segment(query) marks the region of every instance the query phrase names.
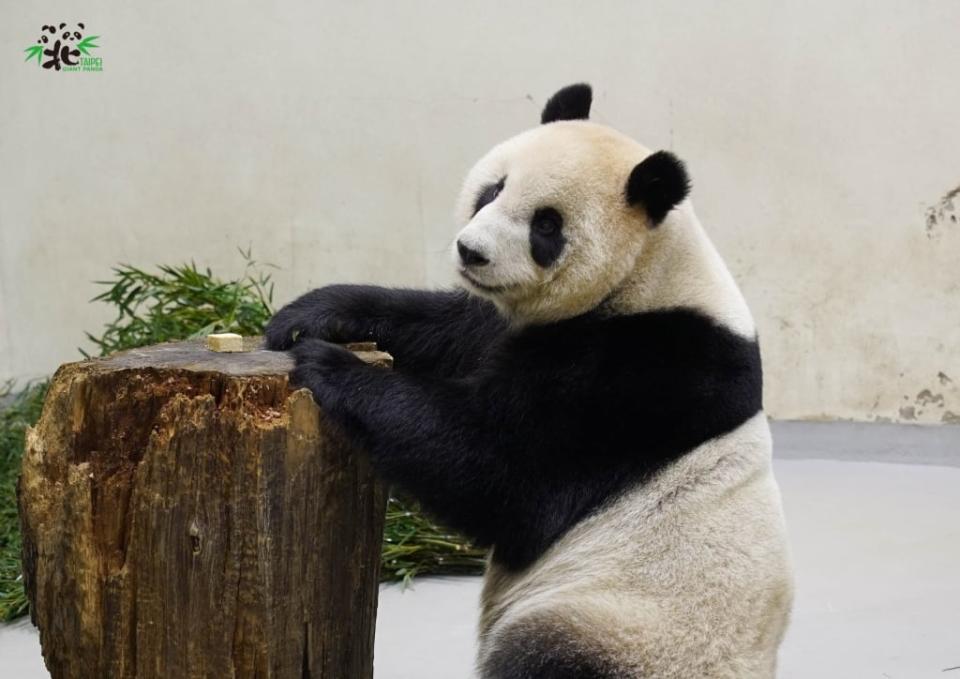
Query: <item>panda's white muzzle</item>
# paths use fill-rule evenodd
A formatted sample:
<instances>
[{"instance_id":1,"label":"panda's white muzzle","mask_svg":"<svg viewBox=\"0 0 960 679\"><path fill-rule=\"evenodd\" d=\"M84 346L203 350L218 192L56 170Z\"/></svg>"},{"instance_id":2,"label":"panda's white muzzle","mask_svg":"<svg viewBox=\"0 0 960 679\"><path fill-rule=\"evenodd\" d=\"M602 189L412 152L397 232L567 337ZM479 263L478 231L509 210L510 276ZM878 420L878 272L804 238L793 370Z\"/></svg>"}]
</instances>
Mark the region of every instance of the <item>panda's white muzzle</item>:
<instances>
[{"instance_id":1,"label":"panda's white muzzle","mask_svg":"<svg viewBox=\"0 0 960 679\"><path fill-rule=\"evenodd\" d=\"M500 211L494 203L481 209L459 233L451 249L454 263L460 275L478 291L494 293L518 286L535 278L535 271L530 253L528 225L512 218Z\"/></svg>"}]
</instances>

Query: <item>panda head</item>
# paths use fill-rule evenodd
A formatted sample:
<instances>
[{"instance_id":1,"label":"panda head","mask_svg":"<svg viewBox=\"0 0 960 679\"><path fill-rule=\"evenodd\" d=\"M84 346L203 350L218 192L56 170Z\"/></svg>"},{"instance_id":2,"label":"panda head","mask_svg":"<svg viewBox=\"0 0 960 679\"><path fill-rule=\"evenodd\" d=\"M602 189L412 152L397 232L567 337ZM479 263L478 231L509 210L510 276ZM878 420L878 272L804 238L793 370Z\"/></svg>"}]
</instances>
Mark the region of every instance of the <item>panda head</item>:
<instances>
[{"instance_id":1,"label":"panda head","mask_svg":"<svg viewBox=\"0 0 960 679\"><path fill-rule=\"evenodd\" d=\"M462 225L451 250L460 277L469 291L492 300L513 321L549 321L576 316L597 306L618 287L631 272L649 234L660 226L667 214L686 197L690 185L683 164L669 152L652 152L611 128L588 121L592 89L580 83L560 90L545 104L540 125L492 148L469 172L457 204L457 222Z\"/></svg>"}]
</instances>

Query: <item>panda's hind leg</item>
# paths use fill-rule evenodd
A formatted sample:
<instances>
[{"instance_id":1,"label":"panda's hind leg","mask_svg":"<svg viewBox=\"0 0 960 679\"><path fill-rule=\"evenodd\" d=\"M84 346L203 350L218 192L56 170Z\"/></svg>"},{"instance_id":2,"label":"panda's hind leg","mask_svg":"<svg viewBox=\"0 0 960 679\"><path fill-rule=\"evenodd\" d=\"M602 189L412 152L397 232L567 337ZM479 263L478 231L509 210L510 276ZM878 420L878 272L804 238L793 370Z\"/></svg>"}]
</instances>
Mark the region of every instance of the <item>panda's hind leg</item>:
<instances>
[{"instance_id":1,"label":"panda's hind leg","mask_svg":"<svg viewBox=\"0 0 960 679\"><path fill-rule=\"evenodd\" d=\"M480 678L485 679L623 679L633 676L605 658L602 650L581 635L571 626L555 616L540 614L528 615L496 632L493 638L489 640L487 649L480 661Z\"/></svg>"}]
</instances>

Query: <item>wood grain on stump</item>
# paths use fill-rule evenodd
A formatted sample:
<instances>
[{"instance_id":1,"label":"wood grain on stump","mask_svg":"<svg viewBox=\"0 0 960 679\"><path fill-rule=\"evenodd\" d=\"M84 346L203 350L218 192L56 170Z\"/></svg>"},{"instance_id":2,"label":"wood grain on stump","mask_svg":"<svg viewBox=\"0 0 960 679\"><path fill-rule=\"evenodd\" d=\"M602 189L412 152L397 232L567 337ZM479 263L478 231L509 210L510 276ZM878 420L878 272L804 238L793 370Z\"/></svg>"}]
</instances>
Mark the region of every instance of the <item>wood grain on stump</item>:
<instances>
[{"instance_id":1,"label":"wood grain on stump","mask_svg":"<svg viewBox=\"0 0 960 679\"><path fill-rule=\"evenodd\" d=\"M372 677L372 660L385 496L366 459L321 413L306 390L292 390L286 379L292 360L284 354L260 350L231 354L212 353L197 341L154 346L61 367L53 378L40 421L28 434L19 491L25 583L47 666L54 678L129 677L248 677L349 679ZM356 353L369 362L389 367L391 358L366 346Z\"/></svg>"}]
</instances>

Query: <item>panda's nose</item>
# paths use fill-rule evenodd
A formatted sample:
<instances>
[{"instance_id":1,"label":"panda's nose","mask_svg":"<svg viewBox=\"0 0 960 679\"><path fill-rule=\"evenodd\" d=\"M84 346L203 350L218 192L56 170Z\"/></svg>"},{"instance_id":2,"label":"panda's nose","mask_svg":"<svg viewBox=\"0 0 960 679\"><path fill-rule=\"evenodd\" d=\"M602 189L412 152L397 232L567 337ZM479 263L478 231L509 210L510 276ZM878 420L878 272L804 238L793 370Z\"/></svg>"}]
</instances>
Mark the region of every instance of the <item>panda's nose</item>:
<instances>
[{"instance_id":1,"label":"panda's nose","mask_svg":"<svg viewBox=\"0 0 960 679\"><path fill-rule=\"evenodd\" d=\"M461 241L457 239L457 248L461 261L464 266L482 266L489 263L489 259L479 252L468 247Z\"/></svg>"}]
</instances>

